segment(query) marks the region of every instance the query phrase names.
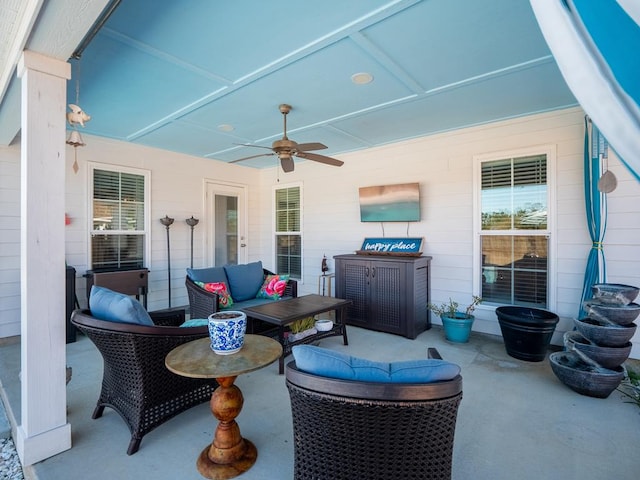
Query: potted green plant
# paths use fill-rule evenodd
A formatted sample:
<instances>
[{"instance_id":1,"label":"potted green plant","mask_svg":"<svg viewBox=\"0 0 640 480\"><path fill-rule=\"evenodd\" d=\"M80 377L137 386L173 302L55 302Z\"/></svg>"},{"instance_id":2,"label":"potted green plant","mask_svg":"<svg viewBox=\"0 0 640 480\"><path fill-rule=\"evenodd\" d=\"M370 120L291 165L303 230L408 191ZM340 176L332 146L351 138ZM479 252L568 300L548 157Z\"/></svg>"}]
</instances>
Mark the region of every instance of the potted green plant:
<instances>
[{"instance_id":1,"label":"potted green plant","mask_svg":"<svg viewBox=\"0 0 640 480\"><path fill-rule=\"evenodd\" d=\"M315 321L314 317L310 316L299 320L294 321L290 326L291 333L289 335L289 340L294 341L300 340L310 335L317 333L317 331L315 328Z\"/></svg>"},{"instance_id":2,"label":"potted green plant","mask_svg":"<svg viewBox=\"0 0 640 480\"><path fill-rule=\"evenodd\" d=\"M640 407L640 372L634 370L629 366L625 365L625 376L617 389L621 393L630 400L625 400L625 402L634 404Z\"/></svg>"},{"instance_id":3,"label":"potted green plant","mask_svg":"<svg viewBox=\"0 0 640 480\"><path fill-rule=\"evenodd\" d=\"M430 303L426 307L441 318L446 339L453 342L462 343L468 342L473 322L475 318L473 312L476 306L482 302L481 297L473 295L471 304L466 307L464 312L459 310L459 303L449 298L449 301L438 305Z\"/></svg>"}]
</instances>

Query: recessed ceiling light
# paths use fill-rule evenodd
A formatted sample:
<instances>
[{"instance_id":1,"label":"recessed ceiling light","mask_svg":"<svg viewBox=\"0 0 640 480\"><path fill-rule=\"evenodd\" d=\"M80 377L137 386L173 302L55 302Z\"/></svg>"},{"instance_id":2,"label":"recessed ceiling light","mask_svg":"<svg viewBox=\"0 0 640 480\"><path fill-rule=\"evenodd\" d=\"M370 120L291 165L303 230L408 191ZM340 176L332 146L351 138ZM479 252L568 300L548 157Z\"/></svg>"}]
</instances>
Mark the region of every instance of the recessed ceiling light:
<instances>
[{"instance_id":1,"label":"recessed ceiling light","mask_svg":"<svg viewBox=\"0 0 640 480\"><path fill-rule=\"evenodd\" d=\"M226 124L222 124L217 127L217 128L222 131L226 132L230 132L234 130L235 129L232 125Z\"/></svg>"},{"instance_id":2,"label":"recessed ceiling light","mask_svg":"<svg viewBox=\"0 0 640 480\"><path fill-rule=\"evenodd\" d=\"M373 77L370 73L364 72L360 72L362 73L357 73L352 75L351 78L352 82L356 84L361 85L367 84L373 81Z\"/></svg>"}]
</instances>

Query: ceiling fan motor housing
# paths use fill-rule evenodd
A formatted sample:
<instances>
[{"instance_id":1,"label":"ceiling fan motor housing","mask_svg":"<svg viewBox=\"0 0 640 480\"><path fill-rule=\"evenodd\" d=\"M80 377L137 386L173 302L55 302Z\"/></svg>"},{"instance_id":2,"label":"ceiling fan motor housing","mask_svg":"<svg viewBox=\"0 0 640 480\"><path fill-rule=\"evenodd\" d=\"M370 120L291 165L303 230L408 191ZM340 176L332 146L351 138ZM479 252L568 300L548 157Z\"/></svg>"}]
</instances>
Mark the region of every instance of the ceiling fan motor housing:
<instances>
[{"instance_id":1,"label":"ceiling fan motor housing","mask_svg":"<svg viewBox=\"0 0 640 480\"><path fill-rule=\"evenodd\" d=\"M287 139L281 139L273 142L272 149L280 156L284 154L292 155L296 153L297 149L296 148L298 144L294 141Z\"/></svg>"}]
</instances>

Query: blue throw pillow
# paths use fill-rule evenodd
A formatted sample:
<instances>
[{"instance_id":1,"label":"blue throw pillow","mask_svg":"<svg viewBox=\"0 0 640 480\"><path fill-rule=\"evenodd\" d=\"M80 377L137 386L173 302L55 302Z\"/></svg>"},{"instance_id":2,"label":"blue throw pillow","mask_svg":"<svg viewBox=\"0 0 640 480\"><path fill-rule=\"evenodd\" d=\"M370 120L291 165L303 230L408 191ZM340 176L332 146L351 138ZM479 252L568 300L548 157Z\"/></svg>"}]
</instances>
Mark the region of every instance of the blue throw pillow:
<instances>
[{"instance_id":1,"label":"blue throw pillow","mask_svg":"<svg viewBox=\"0 0 640 480\"><path fill-rule=\"evenodd\" d=\"M97 319L121 323L127 323L154 326L152 319L142 305L136 300L128 296L103 287L93 285L91 289L89 301L89 307L92 315Z\"/></svg>"},{"instance_id":2,"label":"blue throw pillow","mask_svg":"<svg viewBox=\"0 0 640 480\"><path fill-rule=\"evenodd\" d=\"M220 282L227 282L227 279L224 267L211 267L209 268L195 269L191 268L187 268L187 274L192 281L197 282L207 283Z\"/></svg>"},{"instance_id":3,"label":"blue throw pillow","mask_svg":"<svg viewBox=\"0 0 640 480\"><path fill-rule=\"evenodd\" d=\"M368 382L407 383L427 383L450 380L456 377L460 372L460 366L440 359L428 359L392 362L378 362L355 357L310 345L299 345L293 347L292 352L297 366L300 370L310 373L332 378Z\"/></svg>"},{"instance_id":4,"label":"blue throw pillow","mask_svg":"<svg viewBox=\"0 0 640 480\"><path fill-rule=\"evenodd\" d=\"M238 265L228 265L224 267L228 280L231 295L235 302L240 302L246 300L255 298L264 281L264 273L261 261L251 263Z\"/></svg>"}]
</instances>

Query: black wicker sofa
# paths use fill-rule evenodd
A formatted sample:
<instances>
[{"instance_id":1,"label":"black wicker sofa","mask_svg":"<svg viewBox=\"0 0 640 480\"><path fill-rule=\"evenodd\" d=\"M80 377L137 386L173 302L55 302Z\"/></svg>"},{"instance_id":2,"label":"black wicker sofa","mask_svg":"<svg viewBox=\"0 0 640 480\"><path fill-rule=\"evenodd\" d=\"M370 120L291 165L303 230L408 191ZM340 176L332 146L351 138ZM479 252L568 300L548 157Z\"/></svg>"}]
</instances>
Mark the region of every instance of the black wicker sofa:
<instances>
[{"instance_id":1,"label":"black wicker sofa","mask_svg":"<svg viewBox=\"0 0 640 480\"><path fill-rule=\"evenodd\" d=\"M273 298L256 297L256 293L260 292L266 279L276 276L273 272L263 268L260 261L248 264L198 269L187 269L185 284L188 294L191 319L206 319L211 314L227 308L221 303L221 294L203 288L203 283L217 284L224 283L232 299L232 305L226 309L235 310L241 310L246 307L258 305L277 300ZM284 291L278 298L297 298L297 280L287 279ZM251 329L256 321L250 319L249 328Z\"/></svg>"}]
</instances>

